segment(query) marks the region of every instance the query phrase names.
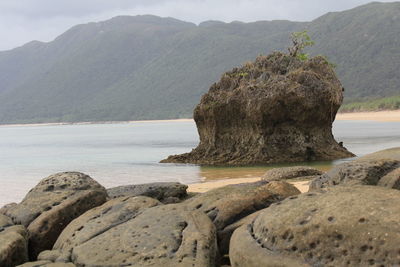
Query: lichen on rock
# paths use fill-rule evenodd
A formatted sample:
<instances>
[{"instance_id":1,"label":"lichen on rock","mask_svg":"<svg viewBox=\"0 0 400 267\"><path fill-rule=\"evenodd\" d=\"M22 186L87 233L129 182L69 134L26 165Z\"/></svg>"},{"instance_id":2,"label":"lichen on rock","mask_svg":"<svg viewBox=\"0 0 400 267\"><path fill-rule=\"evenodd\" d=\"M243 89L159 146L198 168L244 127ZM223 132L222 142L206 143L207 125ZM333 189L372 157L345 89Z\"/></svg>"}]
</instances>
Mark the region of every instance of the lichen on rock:
<instances>
[{"instance_id":1,"label":"lichen on rock","mask_svg":"<svg viewBox=\"0 0 400 267\"><path fill-rule=\"evenodd\" d=\"M335 141L332 132L332 124L343 99L343 88L329 62L322 55L304 61L281 52L275 52L267 56L258 56L254 62L246 63L241 67L225 73L218 82L212 85L208 93L204 95L194 111L194 117L200 138L200 144L189 153L171 156L161 162L183 163L240 165L272 163L281 162L297 162L319 160L330 160L355 156Z\"/></svg>"}]
</instances>

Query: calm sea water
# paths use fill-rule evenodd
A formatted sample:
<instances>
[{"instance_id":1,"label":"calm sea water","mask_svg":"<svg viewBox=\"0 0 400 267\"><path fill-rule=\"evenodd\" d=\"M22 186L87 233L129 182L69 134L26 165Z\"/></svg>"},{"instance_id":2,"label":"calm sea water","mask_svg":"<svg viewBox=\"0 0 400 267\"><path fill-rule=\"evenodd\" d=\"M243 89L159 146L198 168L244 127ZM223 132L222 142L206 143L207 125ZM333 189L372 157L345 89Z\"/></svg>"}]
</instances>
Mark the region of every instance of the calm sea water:
<instances>
[{"instance_id":1,"label":"calm sea water","mask_svg":"<svg viewBox=\"0 0 400 267\"><path fill-rule=\"evenodd\" d=\"M28 190L37 184L39 180L51 174L63 171L80 171L88 174L106 187L128 184L144 183L162 181L177 181L188 184L205 180L233 178L254 177L262 175L270 166L247 167L243 168L203 167L192 165L158 164L158 162L171 154L187 152L196 146L198 142L197 131L194 122L140 122L125 124L60 125L56 126L0 126L0 206L7 203L21 200ZM362 155L390 147L400 146L400 122L337 121L334 125L334 135L338 141L342 141L349 150L358 155ZM319 162L310 164L325 170L337 162Z\"/></svg>"}]
</instances>

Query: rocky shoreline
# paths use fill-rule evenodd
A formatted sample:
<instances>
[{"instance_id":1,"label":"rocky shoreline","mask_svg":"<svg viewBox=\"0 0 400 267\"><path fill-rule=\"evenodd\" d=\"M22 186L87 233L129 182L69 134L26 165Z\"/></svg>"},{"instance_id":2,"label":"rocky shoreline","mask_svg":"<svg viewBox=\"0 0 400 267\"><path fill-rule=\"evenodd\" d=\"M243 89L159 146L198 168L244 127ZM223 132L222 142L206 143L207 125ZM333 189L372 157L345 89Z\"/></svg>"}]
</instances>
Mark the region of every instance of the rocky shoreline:
<instances>
[{"instance_id":1,"label":"rocky shoreline","mask_svg":"<svg viewBox=\"0 0 400 267\"><path fill-rule=\"evenodd\" d=\"M89 176L75 172L59 173L45 178L26 195L22 202L8 204L0 209L0 266L46 267L103 266L191 266L201 267L228 266L241 267L276 266L395 266L400 264L399 247L400 208L396 203L400 201L400 148L393 148L371 154L353 161L335 166L326 173L307 167L289 167L270 170L257 182L228 185L201 193L187 193L187 186L177 183L159 183L125 186L106 189ZM312 181L309 192L301 193L290 181Z\"/></svg>"}]
</instances>

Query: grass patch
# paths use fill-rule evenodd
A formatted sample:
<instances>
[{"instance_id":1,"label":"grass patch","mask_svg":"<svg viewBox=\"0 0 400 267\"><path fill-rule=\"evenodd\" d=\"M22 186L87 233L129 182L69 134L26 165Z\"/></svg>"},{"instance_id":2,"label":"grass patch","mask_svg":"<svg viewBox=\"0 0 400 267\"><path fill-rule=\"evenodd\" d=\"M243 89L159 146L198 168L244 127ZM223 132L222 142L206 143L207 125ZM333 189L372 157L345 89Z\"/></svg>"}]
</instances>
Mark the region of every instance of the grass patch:
<instances>
[{"instance_id":1,"label":"grass patch","mask_svg":"<svg viewBox=\"0 0 400 267\"><path fill-rule=\"evenodd\" d=\"M388 97L376 99L361 101L347 103L341 106L339 112L355 112L370 111L391 110L395 110L400 109L400 96L391 96L393 97Z\"/></svg>"}]
</instances>

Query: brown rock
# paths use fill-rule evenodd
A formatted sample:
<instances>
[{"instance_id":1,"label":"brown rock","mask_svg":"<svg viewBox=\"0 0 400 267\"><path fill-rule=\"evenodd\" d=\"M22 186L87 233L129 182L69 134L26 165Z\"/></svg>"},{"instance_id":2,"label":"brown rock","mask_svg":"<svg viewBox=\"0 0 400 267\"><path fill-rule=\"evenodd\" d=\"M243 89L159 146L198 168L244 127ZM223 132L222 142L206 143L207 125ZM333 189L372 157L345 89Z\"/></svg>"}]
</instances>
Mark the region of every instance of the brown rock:
<instances>
[{"instance_id":1,"label":"brown rock","mask_svg":"<svg viewBox=\"0 0 400 267\"><path fill-rule=\"evenodd\" d=\"M5 215L9 209L16 206L18 204L16 203L10 203L5 205L1 208L0 209L0 214L1 214Z\"/></svg>"},{"instance_id":2,"label":"brown rock","mask_svg":"<svg viewBox=\"0 0 400 267\"><path fill-rule=\"evenodd\" d=\"M225 254L229 253L229 246L232 235L235 230L243 225L246 225L252 222L263 210L259 210L259 211L253 213L245 217L234 223L227 226L223 229L219 231L218 231L217 235L218 239L218 245L221 255L225 255Z\"/></svg>"},{"instance_id":3,"label":"brown rock","mask_svg":"<svg viewBox=\"0 0 400 267\"><path fill-rule=\"evenodd\" d=\"M287 266L395 266L399 263L398 248L400 238L398 214L400 213L400 206L395 204L400 202L400 191L374 186L337 186L322 192L308 193L286 199L279 204L274 204L260 213L252 222L242 226L234 232L230 245L230 257L233 267Z\"/></svg>"},{"instance_id":4,"label":"brown rock","mask_svg":"<svg viewBox=\"0 0 400 267\"><path fill-rule=\"evenodd\" d=\"M159 201L148 197L120 197L109 201L100 206L90 210L74 220L65 228L58 238L52 249L64 252L71 252L73 248L78 246L94 238L99 235L104 233L117 226L131 220L140 214L144 210L161 204ZM54 253L47 252L40 255L41 259L52 260L54 261Z\"/></svg>"},{"instance_id":5,"label":"brown rock","mask_svg":"<svg viewBox=\"0 0 400 267\"><path fill-rule=\"evenodd\" d=\"M400 162L395 160L377 159L379 160L369 159L363 159L349 162L338 165L334 167L329 171L313 180L310 185L310 191L317 190L323 188L339 185L384 185L384 183L379 183L380 179L395 169L400 166ZM387 183L391 183L388 180Z\"/></svg>"},{"instance_id":6,"label":"brown rock","mask_svg":"<svg viewBox=\"0 0 400 267\"><path fill-rule=\"evenodd\" d=\"M18 225L19 226L13 225L11 218L0 214L0 267L13 267L17 265L25 262L28 260L27 237L27 232L24 226Z\"/></svg>"},{"instance_id":7,"label":"brown rock","mask_svg":"<svg viewBox=\"0 0 400 267\"><path fill-rule=\"evenodd\" d=\"M400 167L390 172L384 176L380 179L377 185L380 186L396 189L400 190Z\"/></svg>"},{"instance_id":8,"label":"brown rock","mask_svg":"<svg viewBox=\"0 0 400 267\"><path fill-rule=\"evenodd\" d=\"M226 164L230 165L259 164L278 162L299 162L317 160L330 160L355 156L334 140L332 133L332 124L343 99L343 89L333 70L326 60L320 56L304 61L279 52L270 55L258 57L255 62L246 64L242 67L223 74L220 81L212 85L208 93L204 95L194 111L194 116L200 137L200 145L191 152L180 155L171 156L161 162L208 164Z\"/></svg>"},{"instance_id":9,"label":"brown rock","mask_svg":"<svg viewBox=\"0 0 400 267\"><path fill-rule=\"evenodd\" d=\"M160 182L156 183L152 183L133 185L128 185L115 187L107 189L107 192L110 197L113 198L125 196L147 196L158 200L164 203L179 202L188 197L186 189L188 188L188 186L180 183L174 182Z\"/></svg>"},{"instance_id":10,"label":"brown rock","mask_svg":"<svg viewBox=\"0 0 400 267\"><path fill-rule=\"evenodd\" d=\"M30 262L17 266L20 267L76 267L74 264L70 263L55 263L48 261L36 261L34 262Z\"/></svg>"},{"instance_id":11,"label":"brown rock","mask_svg":"<svg viewBox=\"0 0 400 267\"><path fill-rule=\"evenodd\" d=\"M305 166L293 166L295 167L290 167L274 168L270 170L269 170L263 175L262 179L264 180L271 181L275 181L298 178L299 179L304 178L302 179L307 179L314 176L323 174L324 173L319 170L311 167Z\"/></svg>"},{"instance_id":12,"label":"brown rock","mask_svg":"<svg viewBox=\"0 0 400 267\"><path fill-rule=\"evenodd\" d=\"M192 198L182 203L195 210L199 210L205 213L213 222L216 227L218 236L222 238L218 242L221 255L228 251L226 240L230 239L229 235L232 231L224 231L225 228L235 223L245 217L267 207L273 203L280 201L289 196L300 194L300 191L292 185L282 181L267 182L261 181L262 182L240 184L236 185L230 185L208 191Z\"/></svg>"},{"instance_id":13,"label":"brown rock","mask_svg":"<svg viewBox=\"0 0 400 267\"><path fill-rule=\"evenodd\" d=\"M78 266L167 266L195 266L200 267L215 266L217 250L216 243L215 228L207 216L198 211L191 211L186 206L179 204L163 205L157 200L147 197L123 197L110 200L101 206L88 211L84 214L70 223L60 236L54 246L53 251L44 251L39 255L39 259L54 262L71 262Z\"/></svg>"},{"instance_id":14,"label":"brown rock","mask_svg":"<svg viewBox=\"0 0 400 267\"><path fill-rule=\"evenodd\" d=\"M375 160L388 159L400 161L400 147L394 147L396 148L392 148L379 151L367 155L355 160Z\"/></svg>"},{"instance_id":15,"label":"brown rock","mask_svg":"<svg viewBox=\"0 0 400 267\"><path fill-rule=\"evenodd\" d=\"M100 266L141 266L184 267L188 266L203 267L215 267L217 249L216 244L215 228L207 216L199 211L191 211L183 204L171 204L158 206L146 209L135 217L124 223L117 225L85 242L73 248L71 258L76 265L89 267Z\"/></svg>"},{"instance_id":16,"label":"brown rock","mask_svg":"<svg viewBox=\"0 0 400 267\"><path fill-rule=\"evenodd\" d=\"M51 249L58 236L65 227L74 219L86 211L100 205L105 202L107 198L107 194L104 188L91 178L85 174L73 172L54 174L44 179L34 188L28 193L21 203L8 209L6 213L15 223L24 225L29 230L29 251L30 257L33 261L40 252L47 249Z\"/></svg>"}]
</instances>

